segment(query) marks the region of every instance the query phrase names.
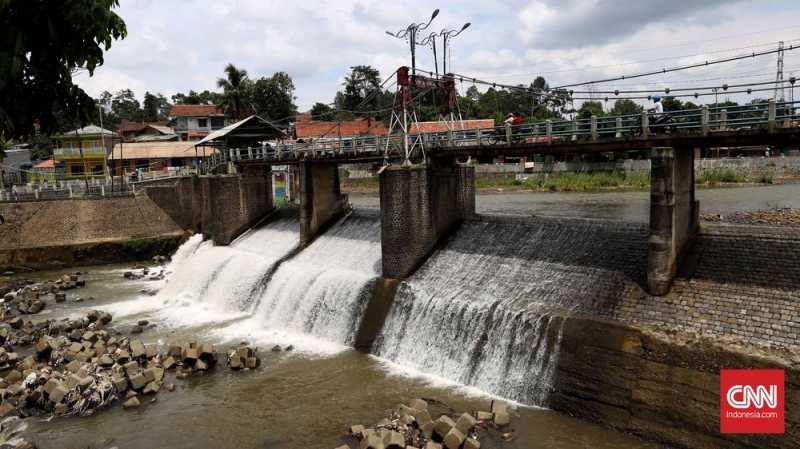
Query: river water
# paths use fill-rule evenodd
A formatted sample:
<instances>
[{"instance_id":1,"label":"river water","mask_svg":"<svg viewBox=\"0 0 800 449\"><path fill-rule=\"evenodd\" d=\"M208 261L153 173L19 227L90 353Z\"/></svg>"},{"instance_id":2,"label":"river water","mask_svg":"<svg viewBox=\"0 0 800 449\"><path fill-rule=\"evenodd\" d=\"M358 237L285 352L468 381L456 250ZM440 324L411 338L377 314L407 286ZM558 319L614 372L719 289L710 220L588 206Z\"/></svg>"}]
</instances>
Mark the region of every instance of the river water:
<instances>
[{"instance_id":1,"label":"river water","mask_svg":"<svg viewBox=\"0 0 800 449\"><path fill-rule=\"evenodd\" d=\"M398 300L376 345L375 357L350 350L371 282L380 274L380 226L373 198L353 198L358 211L338 223L309 247L297 252L297 221L289 214L223 248L212 247L195 239L186 243L172 261L166 281L124 280L125 266L88 267L87 287L69 295L80 295L85 301L51 304L38 318L56 318L83 313L90 307L112 311L116 328L125 332L142 318L152 323L140 337L146 343L166 345L196 340L211 342L222 348L242 341L261 347L262 367L256 371L235 373L222 369L185 380L173 380L177 391L160 393L155 401L130 412L116 406L87 418L59 418L44 422L33 418L28 433L41 448L117 447L124 449L185 448L334 448L343 432L350 424L374 424L392 405L418 397L434 399L459 410L485 410L494 394L526 403L545 405L549 360L557 351L558 340L547 340L548 311L582 308L580 301L564 301L581 294L556 287L570 284L570 266L551 263L529 266L528 254L546 252L561 239L580 241L580 235L563 235L551 225L507 225L501 230L484 229L493 225L480 222L468 225L398 290ZM647 193L589 195L513 193L478 196L478 210L484 214L559 215L646 221ZM656 448L637 439L534 406L520 406L520 417L512 423L519 436L513 442L484 441L483 447L569 449L576 448ZM721 212L784 205L798 206L799 186L699 191L702 209ZM597 270L580 274L582 279L613 280L613 273ZM467 317L464 322L432 323L432 317ZM295 346L293 352L270 352L274 344ZM53 278L61 273L37 273L36 277ZM486 241L485 236L506 236L506 240ZM483 347L487 335L494 347Z\"/></svg>"}]
</instances>

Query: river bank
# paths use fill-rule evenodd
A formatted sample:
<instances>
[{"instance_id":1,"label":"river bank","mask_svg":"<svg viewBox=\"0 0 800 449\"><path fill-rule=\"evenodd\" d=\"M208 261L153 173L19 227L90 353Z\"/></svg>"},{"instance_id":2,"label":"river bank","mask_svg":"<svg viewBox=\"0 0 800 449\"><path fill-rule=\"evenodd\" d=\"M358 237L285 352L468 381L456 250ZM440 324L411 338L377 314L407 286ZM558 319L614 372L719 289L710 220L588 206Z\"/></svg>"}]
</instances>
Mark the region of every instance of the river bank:
<instances>
[{"instance_id":1,"label":"river bank","mask_svg":"<svg viewBox=\"0 0 800 449\"><path fill-rule=\"evenodd\" d=\"M481 194L515 192L543 193L550 192L603 193L645 191L649 191L651 183L649 173L633 171L609 171L605 172L559 172L548 174L493 174L485 173L476 175L475 183L476 191ZM783 178L779 179L767 174L745 175L730 169L714 169L706 171L696 179L696 188L701 189L711 189L741 187L753 187L797 183L797 178ZM341 179L343 193L362 195L378 195L378 180L375 176L368 178L345 178Z\"/></svg>"},{"instance_id":2,"label":"river bank","mask_svg":"<svg viewBox=\"0 0 800 449\"><path fill-rule=\"evenodd\" d=\"M658 448L625 432L668 442L691 441L692 447L786 447L786 440L721 441L709 438L717 446L699 444L715 431L718 366L759 366L762 361L745 341L781 343L780 348L796 348L797 331L789 318L779 338L771 338L761 326L745 326L725 314L734 306L759 323L775 309L792 309L797 278L791 241L756 240L734 234L704 236L700 246L713 258L702 258L693 279L678 280L675 294L662 298L647 298L636 286L645 240L643 224L608 224L591 220L546 219L535 212L543 200L551 201L548 212L602 217L624 209L604 208L602 204L627 204L638 195L646 212L647 194L634 192L614 194L511 194L478 196L478 212L495 209L505 217L485 217L461 227L400 289L394 310L370 356L350 349L373 282L380 255L380 221L374 212L359 207L300 253L276 266L297 244L297 218L286 217L268 224L228 247L212 247L194 238L178 252L164 277L125 276L130 265L92 267L85 275L86 287L69 291L67 301L50 304L32 320L76 319L92 308L112 314L114 326L128 338L168 353L169 347L199 340L220 348L243 344L260 349L261 366L246 372L212 369L174 383L176 389L129 410L113 405L89 417L29 418L26 436L43 448L247 447L328 448L340 446L353 423L375 423L391 408L412 398L429 398L461 411L491 411L491 401L501 396L552 407L583 419L530 406L521 407L511 426L516 436L511 442L487 436L480 447L501 449ZM785 186L716 190L701 206L738 210L781 198L791 205L799 197ZM696 397L701 408L683 416L667 400L677 395ZM719 365L707 364L713 354L702 338L710 338L743 355L719 357ZM33 279L56 279L69 271L31 273ZM744 338L728 342L718 336L742 331ZM586 196L595 199L598 209L580 207ZM696 379L703 382L671 383L661 379ZM269 350L275 345L295 347L292 352ZM780 283L766 278L781 269ZM587 323L575 315L593 311ZM686 297L693 298L690 309L681 305ZM762 269L745 271L756 260ZM130 334L142 322L141 333Z\"/></svg>"}]
</instances>

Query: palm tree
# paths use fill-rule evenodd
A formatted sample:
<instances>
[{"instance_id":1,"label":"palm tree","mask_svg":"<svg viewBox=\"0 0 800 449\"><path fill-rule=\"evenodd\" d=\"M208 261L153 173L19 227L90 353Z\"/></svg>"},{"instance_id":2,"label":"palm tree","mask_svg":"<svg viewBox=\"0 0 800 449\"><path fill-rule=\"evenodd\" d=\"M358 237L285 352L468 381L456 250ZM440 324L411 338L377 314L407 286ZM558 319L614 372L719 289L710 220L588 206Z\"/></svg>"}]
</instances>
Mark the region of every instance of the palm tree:
<instances>
[{"instance_id":1,"label":"palm tree","mask_svg":"<svg viewBox=\"0 0 800 449\"><path fill-rule=\"evenodd\" d=\"M250 81L246 70L242 69L237 69L233 64L229 63L224 70L228 78L219 78L217 82L218 87L223 88L222 100L222 104L227 114L234 118L235 120L239 120L246 116L251 114L253 109L250 100Z\"/></svg>"}]
</instances>

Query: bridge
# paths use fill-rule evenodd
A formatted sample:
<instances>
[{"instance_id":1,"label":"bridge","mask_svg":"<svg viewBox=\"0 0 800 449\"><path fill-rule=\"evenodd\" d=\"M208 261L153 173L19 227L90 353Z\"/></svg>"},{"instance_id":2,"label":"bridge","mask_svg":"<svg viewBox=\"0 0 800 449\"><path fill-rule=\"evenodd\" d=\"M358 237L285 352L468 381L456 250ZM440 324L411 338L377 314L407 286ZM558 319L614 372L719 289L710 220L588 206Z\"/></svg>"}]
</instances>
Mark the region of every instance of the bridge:
<instances>
[{"instance_id":1,"label":"bridge","mask_svg":"<svg viewBox=\"0 0 800 449\"><path fill-rule=\"evenodd\" d=\"M698 148L759 145L800 146L800 122L795 112L798 102L767 102L733 107L710 106L655 115L647 113L568 120L553 120L480 129L464 129L463 122L454 115L453 75L435 79L409 76L407 67L397 71L399 85L388 136L340 136L307 142L237 145L244 140L258 136L258 128L269 123L254 115L210 135L197 145L215 145L218 151L202 168L209 175L234 166L238 176L206 176L172 185L151 187L147 193L185 227L204 232L218 244L227 244L271 211L271 166L291 164L299 180L300 242L306 245L349 210L349 202L339 189L338 164L373 162L384 165L379 171L382 230L382 266L384 279L403 279L423 263L441 239L475 214L474 166L469 161L477 157L608 153L646 150L651 160L651 195L647 277L647 290L654 295L666 295L699 229L699 205L695 198L694 152ZM443 120L447 125L446 132L412 133L415 117L410 87L423 85L442 90L450 102Z\"/></svg>"}]
</instances>

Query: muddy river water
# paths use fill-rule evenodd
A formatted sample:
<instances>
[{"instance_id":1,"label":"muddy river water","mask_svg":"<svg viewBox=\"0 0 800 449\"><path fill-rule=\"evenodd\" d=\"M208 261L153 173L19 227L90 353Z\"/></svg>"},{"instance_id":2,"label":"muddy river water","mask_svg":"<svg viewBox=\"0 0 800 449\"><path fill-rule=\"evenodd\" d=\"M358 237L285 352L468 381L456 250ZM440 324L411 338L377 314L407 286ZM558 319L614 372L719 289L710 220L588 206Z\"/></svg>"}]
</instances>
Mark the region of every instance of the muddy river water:
<instances>
[{"instance_id":1,"label":"muddy river water","mask_svg":"<svg viewBox=\"0 0 800 449\"><path fill-rule=\"evenodd\" d=\"M140 337L145 343L165 345L196 340L215 343L220 349L243 341L259 347L263 366L253 371L236 373L220 368L185 380L167 379L178 386L174 392L161 391L153 402L146 401L136 410L123 410L118 404L87 418L30 419L27 434L42 449L87 448L152 449L163 448L333 448L341 444L340 436L352 424L373 424L382 418L385 410L416 397L430 398L460 411L488 409L491 394L353 350L341 342L325 339L327 326L316 326L311 333L270 329L276 322L262 319L254 325L252 308L249 313L218 309L212 301L185 307L148 292L165 289L165 281L127 280L122 277L128 266L85 267L87 287L71 293L69 302L52 304L36 319L56 318L81 314L89 308L101 308L112 312L116 329L126 332L139 320L147 319L151 323ZM483 448L546 449L627 449L660 447L638 439L541 408L521 406L512 426L519 436L511 442L483 440ZM492 214L558 215L647 221L647 193L619 193L598 195L509 193L478 196L478 212ZM700 191L698 195L703 211L726 212L775 206L800 207L800 185ZM351 249L358 258L373 257L375 241ZM237 296L237 291L213 290L213 283L197 291L199 295ZM355 208L375 208L377 198L353 197ZM300 255L293 270L312 269L314 261L304 261ZM292 352L271 352L274 344L295 346ZM47 272L31 276L52 280L61 272ZM354 269L342 272L344 276L370 276ZM252 263L242 255L243 264L236 269L244 273ZM204 259L211 262L229 255L217 253ZM341 245L345 238L332 238L328 245ZM193 290L191 275L182 290ZM201 270L203 264L187 265L189 270ZM276 294L297 294L290 290L278 290ZM85 299L81 303L72 300L77 294ZM297 297L308 298L313 289ZM346 270L347 257L339 262ZM166 284L180 282L168 277ZM208 279L218 279L220 270ZM284 284L294 284L290 276ZM237 278L236 271L226 276Z\"/></svg>"}]
</instances>

